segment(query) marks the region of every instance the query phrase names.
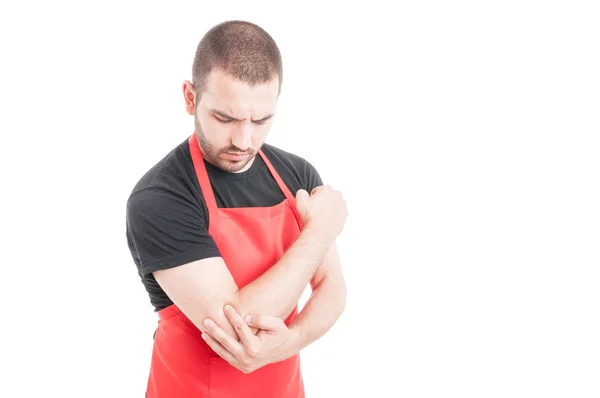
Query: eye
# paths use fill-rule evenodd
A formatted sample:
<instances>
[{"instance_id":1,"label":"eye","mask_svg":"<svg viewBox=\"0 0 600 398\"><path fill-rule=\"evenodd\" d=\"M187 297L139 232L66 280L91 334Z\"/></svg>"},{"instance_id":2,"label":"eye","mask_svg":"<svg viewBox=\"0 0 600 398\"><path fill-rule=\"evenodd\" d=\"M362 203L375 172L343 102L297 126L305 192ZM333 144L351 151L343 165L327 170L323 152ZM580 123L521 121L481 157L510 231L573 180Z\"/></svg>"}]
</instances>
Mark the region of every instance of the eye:
<instances>
[{"instance_id":1,"label":"eye","mask_svg":"<svg viewBox=\"0 0 600 398\"><path fill-rule=\"evenodd\" d=\"M215 115L214 114L215 119L222 123L227 124L225 123L229 123L233 121L232 119L222 119L219 117Z\"/></svg>"},{"instance_id":2,"label":"eye","mask_svg":"<svg viewBox=\"0 0 600 398\"><path fill-rule=\"evenodd\" d=\"M252 122L258 125L262 125L266 123L268 121L266 120L261 120L257 121L254 121Z\"/></svg>"}]
</instances>

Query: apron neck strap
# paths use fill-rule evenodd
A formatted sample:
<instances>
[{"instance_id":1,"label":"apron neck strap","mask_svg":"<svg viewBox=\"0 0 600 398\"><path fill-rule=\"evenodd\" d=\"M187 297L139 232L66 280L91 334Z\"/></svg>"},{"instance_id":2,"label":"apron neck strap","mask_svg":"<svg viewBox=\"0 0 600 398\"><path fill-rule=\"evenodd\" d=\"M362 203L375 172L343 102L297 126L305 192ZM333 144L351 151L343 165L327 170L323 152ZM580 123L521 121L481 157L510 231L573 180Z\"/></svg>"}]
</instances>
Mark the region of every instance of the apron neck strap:
<instances>
[{"instance_id":1,"label":"apron neck strap","mask_svg":"<svg viewBox=\"0 0 600 398\"><path fill-rule=\"evenodd\" d=\"M215 214L216 216L217 205L204 162L196 134L196 132L189 137L190 152L202 193L209 211L209 216Z\"/></svg>"},{"instance_id":2,"label":"apron neck strap","mask_svg":"<svg viewBox=\"0 0 600 398\"><path fill-rule=\"evenodd\" d=\"M283 181L269 160L265 155L261 148L258 152L261 157L265 163L271 174L284 194L287 200L294 204L295 204L295 196L291 192L287 186Z\"/></svg>"},{"instance_id":3,"label":"apron neck strap","mask_svg":"<svg viewBox=\"0 0 600 398\"><path fill-rule=\"evenodd\" d=\"M302 218L296 206L295 194L294 196L276 171L269 160L265 155L262 150L259 150L259 153L280 188L284 194L289 204L293 211L297 221L300 229L303 229L303 223Z\"/></svg>"},{"instance_id":4,"label":"apron neck strap","mask_svg":"<svg viewBox=\"0 0 600 398\"><path fill-rule=\"evenodd\" d=\"M217 205L204 162L195 131L189 138L190 151L192 159L201 190L206 202L210 214L216 214L217 210ZM262 150L260 148L258 152L281 190L284 194L292 209L301 228L303 227L302 219L296 207L295 195L293 195Z\"/></svg>"}]
</instances>

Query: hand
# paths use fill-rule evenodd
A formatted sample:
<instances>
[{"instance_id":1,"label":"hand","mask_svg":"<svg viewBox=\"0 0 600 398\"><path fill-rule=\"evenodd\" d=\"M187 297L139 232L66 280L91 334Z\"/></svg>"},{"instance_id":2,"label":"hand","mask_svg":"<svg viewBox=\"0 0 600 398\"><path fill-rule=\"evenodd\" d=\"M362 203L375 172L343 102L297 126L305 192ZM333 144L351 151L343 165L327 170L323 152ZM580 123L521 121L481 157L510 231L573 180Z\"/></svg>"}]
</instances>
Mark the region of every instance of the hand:
<instances>
[{"instance_id":1,"label":"hand","mask_svg":"<svg viewBox=\"0 0 600 398\"><path fill-rule=\"evenodd\" d=\"M326 232L334 239L343 229L347 216L347 206L341 192L328 185L324 185L313 189L310 196L306 190L300 189L296 194L296 206L303 219L305 227L313 228L319 231Z\"/></svg>"},{"instance_id":2,"label":"hand","mask_svg":"<svg viewBox=\"0 0 600 398\"><path fill-rule=\"evenodd\" d=\"M208 332L202 333L202 337L216 353L230 364L246 374L270 363L277 362L288 358L296 353L293 348L296 338L295 333L288 329L283 320L279 318L261 315L246 316L246 322L232 306L226 305L224 311L227 317L239 337L239 342L228 334L213 321L207 318L205 322ZM250 327L255 327L261 330L255 335L251 332Z\"/></svg>"}]
</instances>

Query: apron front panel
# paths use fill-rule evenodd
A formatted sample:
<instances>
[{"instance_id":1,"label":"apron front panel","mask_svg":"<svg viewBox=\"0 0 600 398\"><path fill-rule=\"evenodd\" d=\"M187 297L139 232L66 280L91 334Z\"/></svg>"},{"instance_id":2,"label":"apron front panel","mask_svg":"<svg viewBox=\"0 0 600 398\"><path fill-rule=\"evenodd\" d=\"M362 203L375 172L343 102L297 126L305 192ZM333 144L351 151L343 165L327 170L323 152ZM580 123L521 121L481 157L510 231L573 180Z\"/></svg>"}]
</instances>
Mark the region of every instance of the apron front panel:
<instances>
[{"instance_id":1,"label":"apron front panel","mask_svg":"<svg viewBox=\"0 0 600 398\"><path fill-rule=\"evenodd\" d=\"M267 365L250 373L245 374L234 367L220 357L211 358L210 363L209 398L241 397L248 398L298 398L302 381L300 375L300 365L298 356L294 356L283 361Z\"/></svg>"},{"instance_id":2,"label":"apron front panel","mask_svg":"<svg viewBox=\"0 0 600 398\"><path fill-rule=\"evenodd\" d=\"M223 398L227 397L262 398L304 398L304 389L300 366L300 358L297 354L286 360L270 364L248 374L243 373L218 356L201 337L201 333L193 324L176 306L171 306L158 312L161 317L155 337L147 394L147 398ZM300 234L302 225L295 204L294 198L262 151L258 151L287 199L273 207L217 208L215 198L196 138L193 134L190 138L190 150L199 183L209 211L209 230L238 288L242 288L263 274L280 259ZM298 313L296 306L285 320L288 326Z\"/></svg>"},{"instance_id":3,"label":"apron front panel","mask_svg":"<svg viewBox=\"0 0 600 398\"><path fill-rule=\"evenodd\" d=\"M279 260L301 233L296 221L295 213L290 209L290 203L286 200L270 208L266 208L262 215L258 212L248 212L238 209L218 209L219 225L218 234L215 239L218 248L238 288L242 288L262 275Z\"/></svg>"},{"instance_id":4,"label":"apron front panel","mask_svg":"<svg viewBox=\"0 0 600 398\"><path fill-rule=\"evenodd\" d=\"M210 363L204 359L216 354L212 350L201 337L201 333L196 327L176 306L167 307L169 311L177 311L177 314L161 320L155 334L152 355L152 364L147 389L147 398L178 397L205 397L208 392L208 378L201 375L209 375Z\"/></svg>"}]
</instances>

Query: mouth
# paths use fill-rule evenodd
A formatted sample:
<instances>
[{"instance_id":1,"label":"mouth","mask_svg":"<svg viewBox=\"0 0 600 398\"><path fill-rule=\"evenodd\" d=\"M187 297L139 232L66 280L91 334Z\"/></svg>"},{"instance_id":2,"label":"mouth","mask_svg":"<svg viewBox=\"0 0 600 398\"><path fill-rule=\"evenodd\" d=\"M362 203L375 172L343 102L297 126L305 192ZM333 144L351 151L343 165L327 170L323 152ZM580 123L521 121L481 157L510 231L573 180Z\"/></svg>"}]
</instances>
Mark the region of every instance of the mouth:
<instances>
[{"instance_id":1,"label":"mouth","mask_svg":"<svg viewBox=\"0 0 600 398\"><path fill-rule=\"evenodd\" d=\"M224 155L230 160L235 161L239 161L243 159L248 155L247 153L231 152L225 152Z\"/></svg>"}]
</instances>

